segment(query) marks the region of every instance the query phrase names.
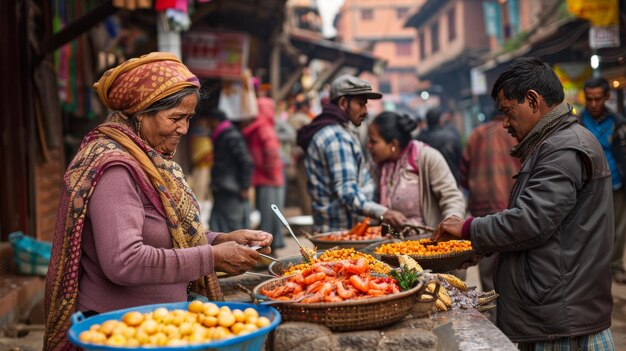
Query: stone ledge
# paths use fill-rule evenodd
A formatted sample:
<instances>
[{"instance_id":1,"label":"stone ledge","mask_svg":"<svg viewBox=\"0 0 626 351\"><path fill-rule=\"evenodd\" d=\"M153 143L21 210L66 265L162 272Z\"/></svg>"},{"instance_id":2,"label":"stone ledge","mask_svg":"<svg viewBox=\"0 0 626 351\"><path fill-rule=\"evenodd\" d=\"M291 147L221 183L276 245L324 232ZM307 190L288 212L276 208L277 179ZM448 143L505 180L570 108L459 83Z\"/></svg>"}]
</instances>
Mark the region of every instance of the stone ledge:
<instances>
[{"instance_id":1,"label":"stone ledge","mask_svg":"<svg viewBox=\"0 0 626 351\"><path fill-rule=\"evenodd\" d=\"M26 319L35 305L42 301L44 297L45 285L45 278L34 276L25 276L4 274L0 279L0 328L6 327L14 322Z\"/></svg>"}]
</instances>

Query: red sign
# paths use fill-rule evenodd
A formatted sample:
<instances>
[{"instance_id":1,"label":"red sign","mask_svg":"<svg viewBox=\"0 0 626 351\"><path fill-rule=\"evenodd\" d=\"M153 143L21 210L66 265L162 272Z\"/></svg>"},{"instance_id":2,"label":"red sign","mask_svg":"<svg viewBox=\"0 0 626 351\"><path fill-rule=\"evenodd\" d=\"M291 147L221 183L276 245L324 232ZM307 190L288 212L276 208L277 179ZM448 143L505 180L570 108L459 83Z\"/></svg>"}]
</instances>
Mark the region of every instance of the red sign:
<instances>
[{"instance_id":1,"label":"red sign","mask_svg":"<svg viewBox=\"0 0 626 351\"><path fill-rule=\"evenodd\" d=\"M183 36L182 45L183 60L185 64L192 72L200 77L208 78L212 77L225 78L240 78L243 71L247 66L249 49L249 39L247 35L243 33L227 32L204 30L194 30L188 32Z\"/></svg>"}]
</instances>

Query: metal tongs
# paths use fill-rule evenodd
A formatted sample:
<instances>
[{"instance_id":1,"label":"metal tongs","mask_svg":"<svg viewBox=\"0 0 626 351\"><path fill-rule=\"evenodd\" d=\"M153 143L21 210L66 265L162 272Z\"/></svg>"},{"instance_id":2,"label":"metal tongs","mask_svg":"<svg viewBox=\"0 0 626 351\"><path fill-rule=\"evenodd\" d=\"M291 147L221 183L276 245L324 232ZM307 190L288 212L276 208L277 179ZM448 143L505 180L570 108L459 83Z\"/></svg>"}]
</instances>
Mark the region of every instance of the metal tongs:
<instances>
[{"instance_id":1,"label":"metal tongs","mask_svg":"<svg viewBox=\"0 0 626 351\"><path fill-rule=\"evenodd\" d=\"M292 230L288 222L279 209L275 204L271 204L271 208L274 213L287 229L294 239L299 247L302 255L306 262L314 261L309 249L305 247L301 244Z\"/></svg>"}]
</instances>

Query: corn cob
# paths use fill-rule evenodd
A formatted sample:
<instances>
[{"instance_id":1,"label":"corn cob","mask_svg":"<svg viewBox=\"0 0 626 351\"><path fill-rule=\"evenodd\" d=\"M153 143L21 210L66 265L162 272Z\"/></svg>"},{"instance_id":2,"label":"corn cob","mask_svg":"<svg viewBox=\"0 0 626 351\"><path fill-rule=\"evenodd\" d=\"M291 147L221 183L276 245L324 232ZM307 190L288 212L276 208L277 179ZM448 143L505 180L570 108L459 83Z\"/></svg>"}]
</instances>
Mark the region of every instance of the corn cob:
<instances>
[{"instance_id":1,"label":"corn cob","mask_svg":"<svg viewBox=\"0 0 626 351\"><path fill-rule=\"evenodd\" d=\"M447 291L443 286L440 286L437 294L438 300L442 301L448 308L452 305L452 300ZM427 290L432 293L434 293L436 288L436 284L435 283L431 283L427 285Z\"/></svg>"},{"instance_id":2,"label":"corn cob","mask_svg":"<svg viewBox=\"0 0 626 351\"><path fill-rule=\"evenodd\" d=\"M420 297L420 301L431 301L433 300L433 296L428 294L421 294Z\"/></svg>"},{"instance_id":3,"label":"corn cob","mask_svg":"<svg viewBox=\"0 0 626 351\"><path fill-rule=\"evenodd\" d=\"M410 270L414 270L419 273L423 271L423 269L416 260L407 255L400 255L399 254L398 259L400 266L404 266L408 268Z\"/></svg>"},{"instance_id":4,"label":"corn cob","mask_svg":"<svg viewBox=\"0 0 626 351\"><path fill-rule=\"evenodd\" d=\"M439 299L438 298L435 302L436 307L440 310L443 311L447 311L448 309L444 302Z\"/></svg>"},{"instance_id":5,"label":"corn cob","mask_svg":"<svg viewBox=\"0 0 626 351\"><path fill-rule=\"evenodd\" d=\"M462 291L467 291L467 285L460 279L450 274L442 274L440 273L436 275L444 279L452 286Z\"/></svg>"}]
</instances>

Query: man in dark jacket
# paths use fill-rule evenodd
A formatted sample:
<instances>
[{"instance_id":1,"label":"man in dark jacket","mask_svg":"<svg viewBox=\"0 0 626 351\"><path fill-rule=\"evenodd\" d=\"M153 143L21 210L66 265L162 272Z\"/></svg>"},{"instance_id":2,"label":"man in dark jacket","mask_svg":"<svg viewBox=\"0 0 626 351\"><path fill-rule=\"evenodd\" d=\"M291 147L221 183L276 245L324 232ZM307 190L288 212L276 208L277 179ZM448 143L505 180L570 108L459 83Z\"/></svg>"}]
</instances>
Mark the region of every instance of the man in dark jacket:
<instances>
[{"instance_id":1,"label":"man in dark jacket","mask_svg":"<svg viewBox=\"0 0 626 351\"><path fill-rule=\"evenodd\" d=\"M580 117L580 123L587 128L596 137L603 148L611 173L613 189L613 200L615 235L615 240L611 268L614 281L621 284L626 284L626 274L623 261L626 231L626 126L626 121L622 115L609 109L604 104L610 98L609 82L603 78L591 78L585 82L584 87L586 106Z\"/></svg>"},{"instance_id":2,"label":"man in dark jacket","mask_svg":"<svg viewBox=\"0 0 626 351\"><path fill-rule=\"evenodd\" d=\"M460 174L459 169L462 151L462 147L459 134L450 127L442 125L442 111L438 108L432 108L426 112L426 120L429 128L420 132L417 139L431 146L441 152L457 182L458 185L460 181Z\"/></svg>"},{"instance_id":3,"label":"man in dark jacket","mask_svg":"<svg viewBox=\"0 0 626 351\"><path fill-rule=\"evenodd\" d=\"M249 190L251 183L253 164L251 157L243 137L239 131L227 118L223 111L216 109L205 111L200 108L197 112L198 118L208 118L212 141L214 146L214 163L211 174L211 185L214 201L209 222L209 226L212 231L223 232L229 232L238 228L249 228Z\"/></svg>"},{"instance_id":4,"label":"man in dark jacket","mask_svg":"<svg viewBox=\"0 0 626 351\"><path fill-rule=\"evenodd\" d=\"M474 250L480 254L497 252L501 255L494 276L495 288L500 295L498 302L497 325L521 350L550 349L567 350L590 349L615 350L610 332L612 303L610 263L614 237L612 202L605 199L612 197L611 173L600 145L592 134L577 122L570 105L564 102L563 88L557 76L548 65L537 59L519 58L501 74L494 84L491 95L505 116L503 126L520 142L510 152L523 163L511 193L508 209L488 216L464 219L452 216L439 224L432 239L464 238L471 240Z\"/></svg>"}]
</instances>

